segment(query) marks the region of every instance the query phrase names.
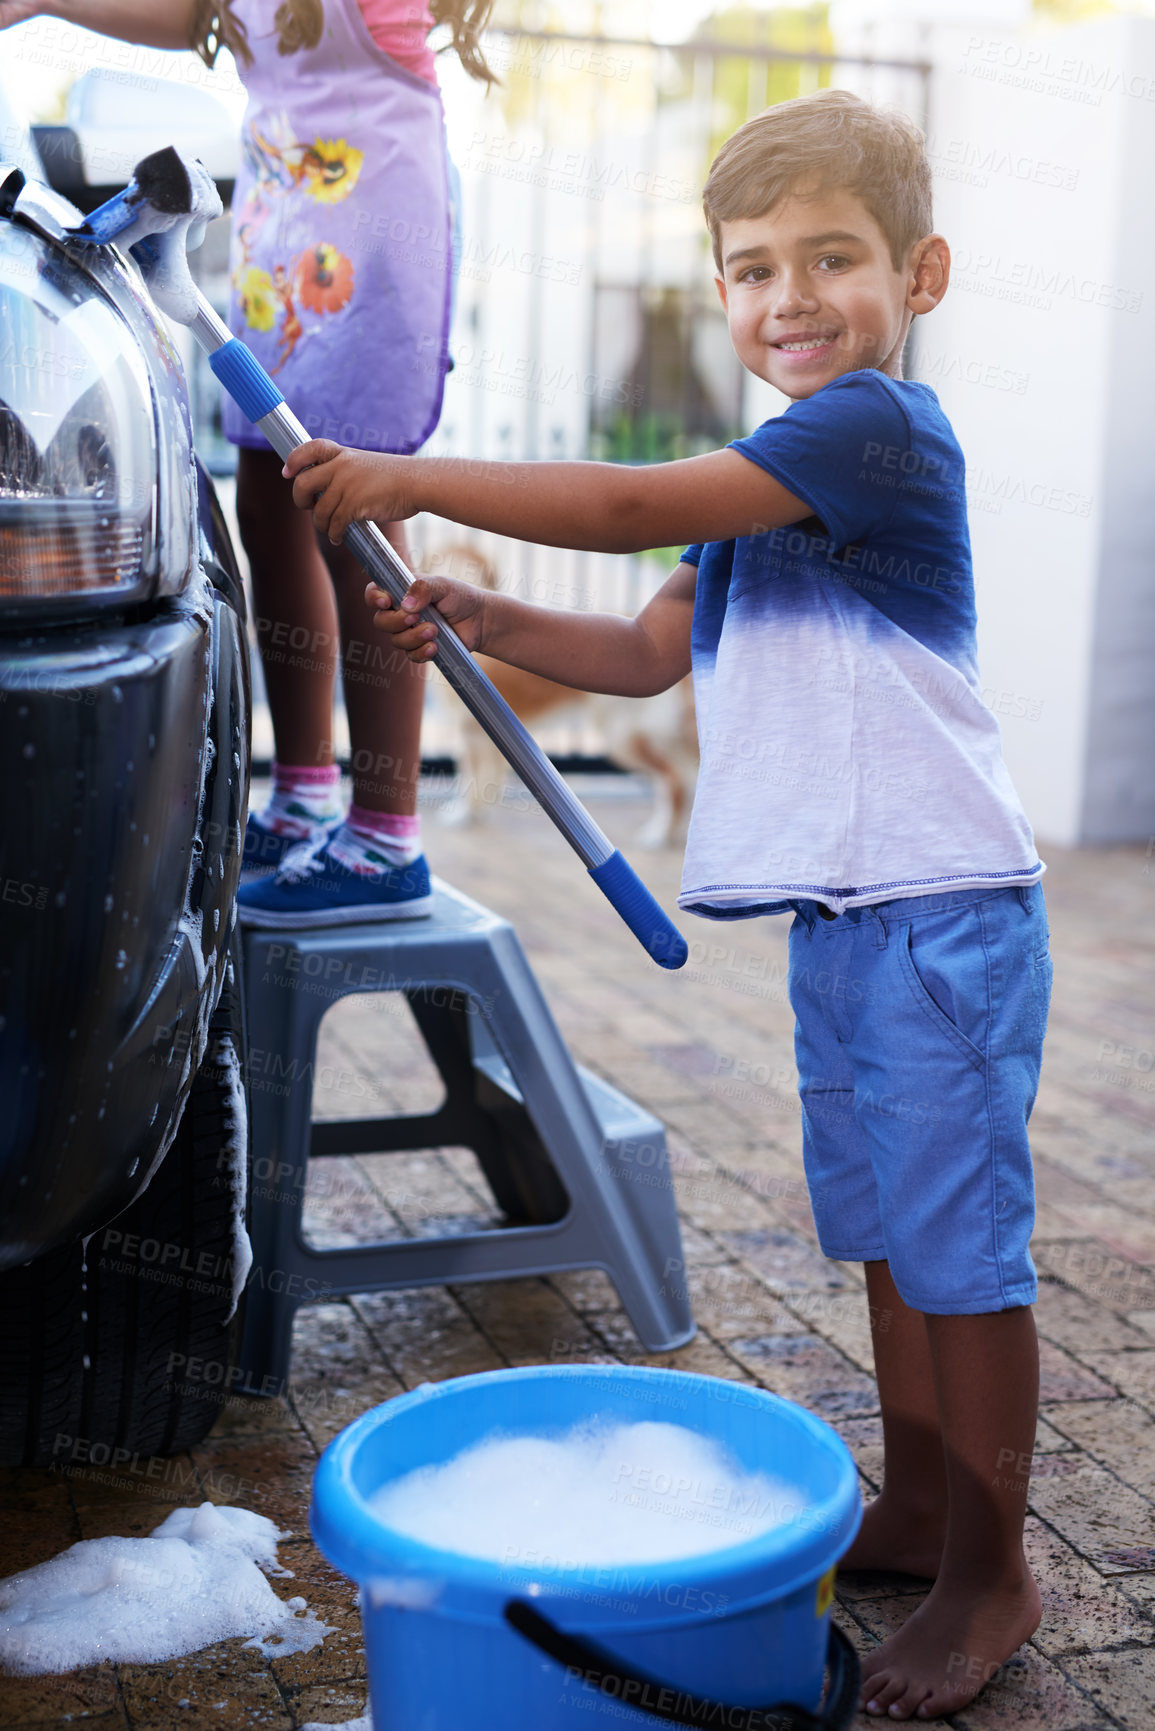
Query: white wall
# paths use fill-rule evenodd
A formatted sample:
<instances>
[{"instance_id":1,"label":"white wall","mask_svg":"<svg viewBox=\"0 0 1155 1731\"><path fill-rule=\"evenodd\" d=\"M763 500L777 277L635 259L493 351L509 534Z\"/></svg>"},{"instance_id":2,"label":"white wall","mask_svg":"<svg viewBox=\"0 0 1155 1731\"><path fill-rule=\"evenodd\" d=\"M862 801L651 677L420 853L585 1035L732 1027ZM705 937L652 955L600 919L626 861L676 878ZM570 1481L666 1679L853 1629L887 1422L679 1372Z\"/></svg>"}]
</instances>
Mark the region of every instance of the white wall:
<instances>
[{"instance_id":1,"label":"white wall","mask_svg":"<svg viewBox=\"0 0 1155 1731\"><path fill-rule=\"evenodd\" d=\"M1139 286L1143 293L1142 313L1112 320L1105 387L1106 415L1099 482L1102 505L1094 626L1090 647L1090 708L1086 738L1081 839L1091 842L1150 837L1155 831L1155 367L1155 217L1151 174L1155 159L1155 21L1144 21L1127 31L1126 61L1145 94L1120 103L1113 210L1115 269L1119 282Z\"/></svg>"}]
</instances>

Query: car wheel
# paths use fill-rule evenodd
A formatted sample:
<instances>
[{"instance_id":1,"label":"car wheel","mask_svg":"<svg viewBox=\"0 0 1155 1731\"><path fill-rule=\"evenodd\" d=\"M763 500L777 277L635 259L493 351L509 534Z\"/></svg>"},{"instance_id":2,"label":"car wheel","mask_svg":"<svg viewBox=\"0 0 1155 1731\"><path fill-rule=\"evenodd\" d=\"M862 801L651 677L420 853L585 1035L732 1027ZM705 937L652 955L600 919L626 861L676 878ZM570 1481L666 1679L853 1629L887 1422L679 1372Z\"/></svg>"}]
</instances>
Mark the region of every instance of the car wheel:
<instances>
[{"instance_id":1,"label":"car wheel","mask_svg":"<svg viewBox=\"0 0 1155 1731\"><path fill-rule=\"evenodd\" d=\"M173 1144L145 1190L119 1217L88 1238L0 1275L0 1440L0 1464L37 1466L83 1464L139 1472L139 1457L172 1454L202 1439L216 1419L239 1337L239 1306L234 1307L234 1269L239 1276L236 1193L244 1197L247 1126L239 1056L242 1051L238 986L231 968Z\"/></svg>"}]
</instances>

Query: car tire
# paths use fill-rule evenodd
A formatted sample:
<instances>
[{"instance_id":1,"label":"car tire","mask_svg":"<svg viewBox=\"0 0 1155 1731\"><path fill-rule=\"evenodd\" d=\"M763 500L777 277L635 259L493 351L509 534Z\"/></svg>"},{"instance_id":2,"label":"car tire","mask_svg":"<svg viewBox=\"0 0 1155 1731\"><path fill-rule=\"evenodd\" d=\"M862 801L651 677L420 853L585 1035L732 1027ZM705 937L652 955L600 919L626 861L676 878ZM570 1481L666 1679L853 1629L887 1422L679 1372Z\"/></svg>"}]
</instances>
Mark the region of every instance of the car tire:
<instances>
[{"instance_id":1,"label":"car tire","mask_svg":"<svg viewBox=\"0 0 1155 1731\"><path fill-rule=\"evenodd\" d=\"M240 1331L240 1305L234 1310L233 1272L236 1256L235 1160L247 1152L247 1126L239 1060L243 1057L238 977L232 967L173 1143L145 1190L118 1218L87 1239L0 1274L0 1418L0 1465L105 1468L138 1473L142 1458L171 1455L202 1439L219 1414Z\"/></svg>"}]
</instances>

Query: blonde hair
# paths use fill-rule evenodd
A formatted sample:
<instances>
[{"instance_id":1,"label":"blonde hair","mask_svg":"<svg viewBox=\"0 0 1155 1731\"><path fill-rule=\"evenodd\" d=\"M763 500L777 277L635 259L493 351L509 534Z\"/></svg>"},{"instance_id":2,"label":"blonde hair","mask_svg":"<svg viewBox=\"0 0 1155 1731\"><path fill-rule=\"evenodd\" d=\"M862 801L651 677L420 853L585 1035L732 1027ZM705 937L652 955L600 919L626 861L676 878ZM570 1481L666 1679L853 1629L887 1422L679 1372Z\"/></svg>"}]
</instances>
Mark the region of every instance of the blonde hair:
<instances>
[{"instance_id":1,"label":"blonde hair","mask_svg":"<svg viewBox=\"0 0 1155 1731\"><path fill-rule=\"evenodd\" d=\"M704 190L703 204L718 269L722 270L720 224L764 215L792 193L810 194L839 189L858 195L886 237L895 269L900 269L912 244L933 230L931 177L922 133L903 113L877 108L845 89L825 89L773 106L740 127L722 147L713 161Z\"/></svg>"},{"instance_id":2,"label":"blonde hair","mask_svg":"<svg viewBox=\"0 0 1155 1731\"><path fill-rule=\"evenodd\" d=\"M498 82L481 49L480 38L493 9L494 0L430 0L434 25L449 24L452 38L446 46L455 50L466 73L487 85ZM234 15L231 0L195 0L189 32L189 45L211 69L222 47L227 47L244 66L252 62L245 25ZM282 0L275 15L278 54L287 55L318 45L323 27L323 0Z\"/></svg>"}]
</instances>

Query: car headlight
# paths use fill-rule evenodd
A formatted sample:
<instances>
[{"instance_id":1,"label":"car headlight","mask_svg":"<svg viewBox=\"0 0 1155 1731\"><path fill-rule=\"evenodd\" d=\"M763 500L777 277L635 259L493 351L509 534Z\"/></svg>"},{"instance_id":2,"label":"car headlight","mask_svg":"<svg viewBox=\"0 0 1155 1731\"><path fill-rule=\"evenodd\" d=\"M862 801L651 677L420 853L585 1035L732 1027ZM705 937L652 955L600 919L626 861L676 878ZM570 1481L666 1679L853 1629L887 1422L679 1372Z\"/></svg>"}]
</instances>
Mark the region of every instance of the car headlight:
<instances>
[{"instance_id":1,"label":"car headlight","mask_svg":"<svg viewBox=\"0 0 1155 1731\"><path fill-rule=\"evenodd\" d=\"M64 252L15 224L0 222L0 603L6 613L75 611L77 602L126 604L147 595L155 568L157 457L153 399L148 373L130 329L93 282Z\"/></svg>"}]
</instances>

